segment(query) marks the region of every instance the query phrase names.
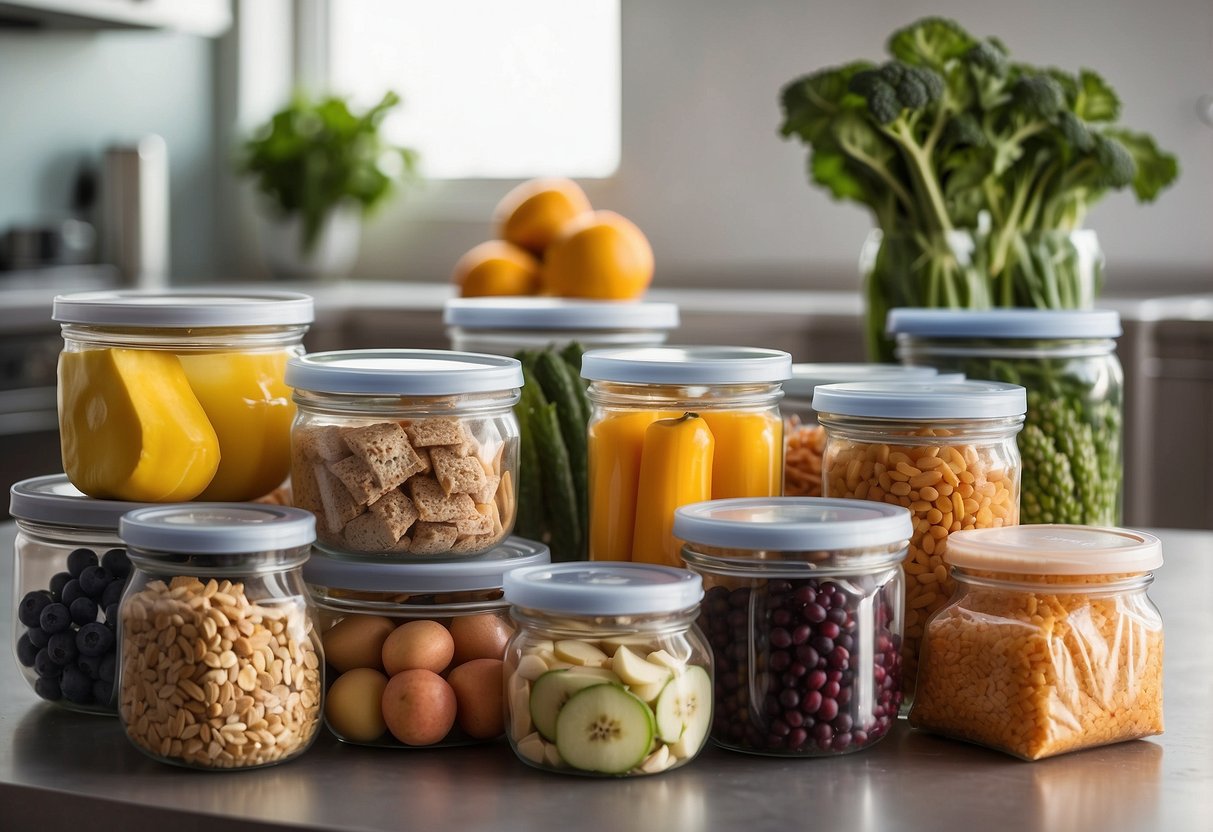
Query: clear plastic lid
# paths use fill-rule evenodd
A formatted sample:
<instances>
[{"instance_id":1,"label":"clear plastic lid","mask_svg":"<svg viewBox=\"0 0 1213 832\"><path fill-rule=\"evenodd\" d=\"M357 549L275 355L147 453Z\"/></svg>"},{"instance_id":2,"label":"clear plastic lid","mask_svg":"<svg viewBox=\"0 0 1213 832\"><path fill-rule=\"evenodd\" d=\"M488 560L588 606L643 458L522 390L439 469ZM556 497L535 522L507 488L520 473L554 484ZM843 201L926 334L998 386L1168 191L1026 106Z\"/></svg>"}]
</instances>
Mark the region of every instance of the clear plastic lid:
<instances>
[{"instance_id":1,"label":"clear plastic lid","mask_svg":"<svg viewBox=\"0 0 1213 832\"><path fill-rule=\"evenodd\" d=\"M816 388L812 402L814 411L824 414L905 420L935 420L1003 418L1025 415L1027 409L1026 392L1022 386L999 382L967 380L958 382L868 382L823 385Z\"/></svg>"},{"instance_id":2,"label":"clear plastic lid","mask_svg":"<svg viewBox=\"0 0 1213 832\"><path fill-rule=\"evenodd\" d=\"M303 571L305 581L314 586L359 591L412 594L471 591L501 588L506 574L517 568L549 564L551 551L543 544L513 535L490 551L473 559L454 562L386 563L354 562L330 557L318 552L310 558Z\"/></svg>"},{"instance_id":3,"label":"clear plastic lid","mask_svg":"<svg viewBox=\"0 0 1213 832\"><path fill-rule=\"evenodd\" d=\"M643 329L672 330L679 325L679 308L673 303L637 301L599 301L541 297L486 297L447 300L444 309L445 325L472 329L541 330L563 331L574 330L632 330Z\"/></svg>"},{"instance_id":4,"label":"clear plastic lid","mask_svg":"<svg viewBox=\"0 0 1213 832\"><path fill-rule=\"evenodd\" d=\"M701 577L689 571L665 566L627 562L571 562L546 566L527 567L510 571L504 578L504 597L510 604L543 611L576 615L626 615L671 613L692 608L704 595Z\"/></svg>"},{"instance_id":5,"label":"clear plastic lid","mask_svg":"<svg viewBox=\"0 0 1213 832\"><path fill-rule=\"evenodd\" d=\"M721 548L798 552L889 547L897 544L906 545L914 530L910 512L901 506L858 500L806 497L765 497L713 500L690 504L675 509L673 529L674 536L690 543Z\"/></svg>"},{"instance_id":6,"label":"clear plastic lid","mask_svg":"<svg viewBox=\"0 0 1213 832\"><path fill-rule=\"evenodd\" d=\"M1119 314L1113 310L1062 310L1017 308L979 311L925 308L897 308L889 311L886 328L888 334L936 338L1031 339L1097 339L1115 338L1123 334Z\"/></svg>"},{"instance_id":7,"label":"clear plastic lid","mask_svg":"<svg viewBox=\"0 0 1213 832\"><path fill-rule=\"evenodd\" d=\"M315 517L311 512L291 507L248 503L194 503L141 508L124 515L120 520L119 535L128 546L147 551L191 555L255 553L309 546L315 541Z\"/></svg>"},{"instance_id":8,"label":"clear plastic lid","mask_svg":"<svg viewBox=\"0 0 1213 832\"><path fill-rule=\"evenodd\" d=\"M325 352L293 357L288 360L285 375L286 385L299 389L319 393L415 396L439 396L501 391L519 388L524 384L521 363L514 358L486 354L435 350L397 350L360 350Z\"/></svg>"},{"instance_id":9,"label":"clear plastic lid","mask_svg":"<svg viewBox=\"0 0 1213 832\"><path fill-rule=\"evenodd\" d=\"M311 324L314 319L313 298L305 293L260 291L137 290L87 292L56 296L53 301L52 319L58 323L152 328L276 326Z\"/></svg>"},{"instance_id":10,"label":"clear plastic lid","mask_svg":"<svg viewBox=\"0 0 1213 832\"><path fill-rule=\"evenodd\" d=\"M116 535L121 517L129 511L151 505L146 503L102 500L88 497L72 485L65 474L54 474L27 479L14 484L10 489L10 514L18 520L67 527L103 530Z\"/></svg>"},{"instance_id":11,"label":"clear plastic lid","mask_svg":"<svg viewBox=\"0 0 1213 832\"><path fill-rule=\"evenodd\" d=\"M1158 538L1147 533L1127 529L1074 525L1055 525L1043 524L957 531L949 535L945 561L957 567L1031 575L1094 575L1149 572L1163 564L1161 544Z\"/></svg>"},{"instance_id":12,"label":"clear plastic lid","mask_svg":"<svg viewBox=\"0 0 1213 832\"><path fill-rule=\"evenodd\" d=\"M853 383L866 381L903 380L921 380L932 379L938 375L934 367L871 363L798 363L792 365L792 376L782 383L783 389L788 396L809 399L817 385L841 383ZM964 380L961 373L958 378L951 380Z\"/></svg>"},{"instance_id":13,"label":"clear plastic lid","mask_svg":"<svg viewBox=\"0 0 1213 832\"><path fill-rule=\"evenodd\" d=\"M627 383L671 384L675 385L769 383L781 382L791 376L791 356L786 352L762 348L715 346L666 346L592 350L585 353L582 359L582 376L588 380Z\"/></svg>"}]
</instances>

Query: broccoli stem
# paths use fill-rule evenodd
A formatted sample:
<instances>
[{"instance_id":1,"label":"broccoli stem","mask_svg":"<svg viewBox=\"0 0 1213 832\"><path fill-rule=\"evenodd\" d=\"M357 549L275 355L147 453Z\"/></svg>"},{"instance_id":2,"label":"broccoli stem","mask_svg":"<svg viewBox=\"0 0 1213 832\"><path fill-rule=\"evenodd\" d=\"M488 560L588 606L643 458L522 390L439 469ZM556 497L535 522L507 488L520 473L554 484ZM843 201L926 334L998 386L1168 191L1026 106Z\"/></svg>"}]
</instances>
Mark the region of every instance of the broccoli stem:
<instances>
[{"instance_id":1,"label":"broccoli stem","mask_svg":"<svg viewBox=\"0 0 1213 832\"><path fill-rule=\"evenodd\" d=\"M952 226L930 155L917 141L913 135L911 127L904 119L899 119L890 126L883 126L881 130L900 145L900 149L906 160L916 188L927 199L922 211L929 222L925 226L928 230L941 231L951 231Z\"/></svg>"}]
</instances>

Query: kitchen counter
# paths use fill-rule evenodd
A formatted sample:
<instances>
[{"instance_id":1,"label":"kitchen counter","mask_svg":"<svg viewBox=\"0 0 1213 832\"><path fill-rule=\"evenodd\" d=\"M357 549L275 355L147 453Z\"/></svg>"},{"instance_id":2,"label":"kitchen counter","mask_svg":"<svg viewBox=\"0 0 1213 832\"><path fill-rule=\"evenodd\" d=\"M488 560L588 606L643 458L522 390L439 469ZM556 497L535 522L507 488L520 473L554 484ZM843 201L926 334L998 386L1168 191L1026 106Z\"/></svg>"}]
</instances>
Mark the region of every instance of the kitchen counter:
<instances>
[{"instance_id":1,"label":"kitchen counter","mask_svg":"<svg viewBox=\"0 0 1213 832\"><path fill-rule=\"evenodd\" d=\"M1167 734L1026 764L998 753L912 731L904 722L874 748L839 758L792 760L746 756L711 748L683 769L651 777L617 781L540 773L517 761L507 745L408 751L345 746L325 734L299 760L273 768L239 773L192 772L160 764L133 749L114 719L78 715L39 701L21 678L10 655L0 661L0 827L6 830L107 829L260 830L300 828L470 830L633 830L649 832L788 828L866 830L1008 829L1119 832L1206 830L1213 828L1213 646L1213 606L1206 595L1213 587L1213 532L1162 531L1165 561L1149 593L1163 613L1167 636L1165 680ZM13 524L0 524L0 598L11 598ZM12 645L10 614L0 615L0 643Z\"/></svg>"}]
</instances>

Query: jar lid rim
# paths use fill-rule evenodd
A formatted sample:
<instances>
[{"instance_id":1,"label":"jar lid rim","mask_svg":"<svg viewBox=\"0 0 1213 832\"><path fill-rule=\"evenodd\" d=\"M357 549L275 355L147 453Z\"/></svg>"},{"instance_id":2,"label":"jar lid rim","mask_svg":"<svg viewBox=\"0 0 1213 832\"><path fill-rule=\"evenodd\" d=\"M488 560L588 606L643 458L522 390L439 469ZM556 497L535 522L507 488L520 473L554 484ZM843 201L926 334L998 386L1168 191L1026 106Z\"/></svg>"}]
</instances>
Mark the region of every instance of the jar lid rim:
<instances>
[{"instance_id":1,"label":"jar lid rim","mask_svg":"<svg viewBox=\"0 0 1213 832\"><path fill-rule=\"evenodd\" d=\"M573 615L626 615L672 613L693 608L704 595L701 576L685 569L638 562L603 562L571 562L519 568L506 574L503 584L505 599L514 606Z\"/></svg>"},{"instance_id":2,"label":"jar lid rim","mask_svg":"<svg viewBox=\"0 0 1213 832\"><path fill-rule=\"evenodd\" d=\"M444 306L444 325L484 329L588 330L598 329L675 329L680 323L678 306L672 302L585 300L545 297L485 297L448 299Z\"/></svg>"},{"instance_id":3,"label":"jar lid rim","mask_svg":"<svg viewBox=\"0 0 1213 832\"><path fill-rule=\"evenodd\" d=\"M287 359L285 382L288 386L305 391L330 394L428 396L455 395L506 391L519 388L524 384L521 363L512 357L445 350L395 349L364 349L312 353Z\"/></svg>"},{"instance_id":4,"label":"jar lid rim","mask_svg":"<svg viewBox=\"0 0 1213 832\"><path fill-rule=\"evenodd\" d=\"M1095 575L1152 571L1163 564L1161 541L1152 534L1129 529L1083 525L1042 524L956 531L949 536L945 561L956 567L1036 575Z\"/></svg>"},{"instance_id":5,"label":"jar lid rim","mask_svg":"<svg viewBox=\"0 0 1213 832\"><path fill-rule=\"evenodd\" d=\"M182 289L153 290L129 289L85 292L55 296L52 306L52 320L66 324L125 326L138 328L159 327L219 327L305 325L314 322L314 301L310 295L297 292L237 289Z\"/></svg>"},{"instance_id":6,"label":"jar lid rim","mask_svg":"<svg viewBox=\"0 0 1213 832\"><path fill-rule=\"evenodd\" d=\"M889 311L886 324L886 334L938 338L1029 339L1098 339L1115 338L1123 334L1119 313L1109 309L1041 309L1018 308L989 310L970 310L919 308L896 308Z\"/></svg>"},{"instance_id":7,"label":"jar lid rim","mask_svg":"<svg viewBox=\"0 0 1213 832\"><path fill-rule=\"evenodd\" d=\"M582 358L582 377L589 380L625 383L686 384L733 384L781 382L791 376L792 364L790 353L779 350L750 347L716 346L666 346L597 349L587 351Z\"/></svg>"},{"instance_id":8,"label":"jar lid rim","mask_svg":"<svg viewBox=\"0 0 1213 832\"><path fill-rule=\"evenodd\" d=\"M909 421L923 419L944 420L967 419L991 419L1023 416L1027 410L1026 390L1022 386L1001 382L977 380L953 381L894 382L879 381L821 385L814 390L812 406L819 414L897 419Z\"/></svg>"},{"instance_id":9,"label":"jar lid rim","mask_svg":"<svg viewBox=\"0 0 1213 832\"><path fill-rule=\"evenodd\" d=\"M154 506L148 503L106 500L89 497L81 492L70 481L66 474L50 474L31 478L17 482L10 487L10 514L17 520L69 527L76 527L109 531L116 536L121 516L134 509Z\"/></svg>"},{"instance_id":10,"label":"jar lid rim","mask_svg":"<svg viewBox=\"0 0 1213 832\"><path fill-rule=\"evenodd\" d=\"M253 503L200 502L163 505L140 508L123 515L119 524L119 535L129 547L152 553L203 555L244 554L310 546L315 540L315 516L309 511L292 507Z\"/></svg>"}]
</instances>

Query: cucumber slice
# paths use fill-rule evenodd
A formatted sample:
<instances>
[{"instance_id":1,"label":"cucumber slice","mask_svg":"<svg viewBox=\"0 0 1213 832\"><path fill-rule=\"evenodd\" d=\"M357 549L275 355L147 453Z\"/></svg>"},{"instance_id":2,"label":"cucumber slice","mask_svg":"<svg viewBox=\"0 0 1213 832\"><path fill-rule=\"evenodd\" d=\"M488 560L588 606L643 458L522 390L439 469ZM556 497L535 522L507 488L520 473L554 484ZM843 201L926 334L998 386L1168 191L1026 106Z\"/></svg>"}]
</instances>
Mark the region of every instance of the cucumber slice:
<instances>
[{"instance_id":1,"label":"cucumber slice","mask_svg":"<svg viewBox=\"0 0 1213 832\"><path fill-rule=\"evenodd\" d=\"M567 764L577 769L612 774L622 774L640 765L649 756L655 729L654 715L649 707L623 688L606 683L582 690L571 697L558 715L556 729L558 752Z\"/></svg>"},{"instance_id":2,"label":"cucumber slice","mask_svg":"<svg viewBox=\"0 0 1213 832\"><path fill-rule=\"evenodd\" d=\"M600 675L580 672L575 669L550 670L537 678L533 684L529 700L529 708L532 722L542 737L555 742L558 715L571 696L588 687L610 684L610 680Z\"/></svg>"},{"instance_id":3,"label":"cucumber slice","mask_svg":"<svg viewBox=\"0 0 1213 832\"><path fill-rule=\"evenodd\" d=\"M677 743L692 754L699 749L710 727L712 702L712 684L709 675L701 666L689 665L683 673L671 679L657 698L655 709L656 724L659 738L666 743Z\"/></svg>"}]
</instances>

